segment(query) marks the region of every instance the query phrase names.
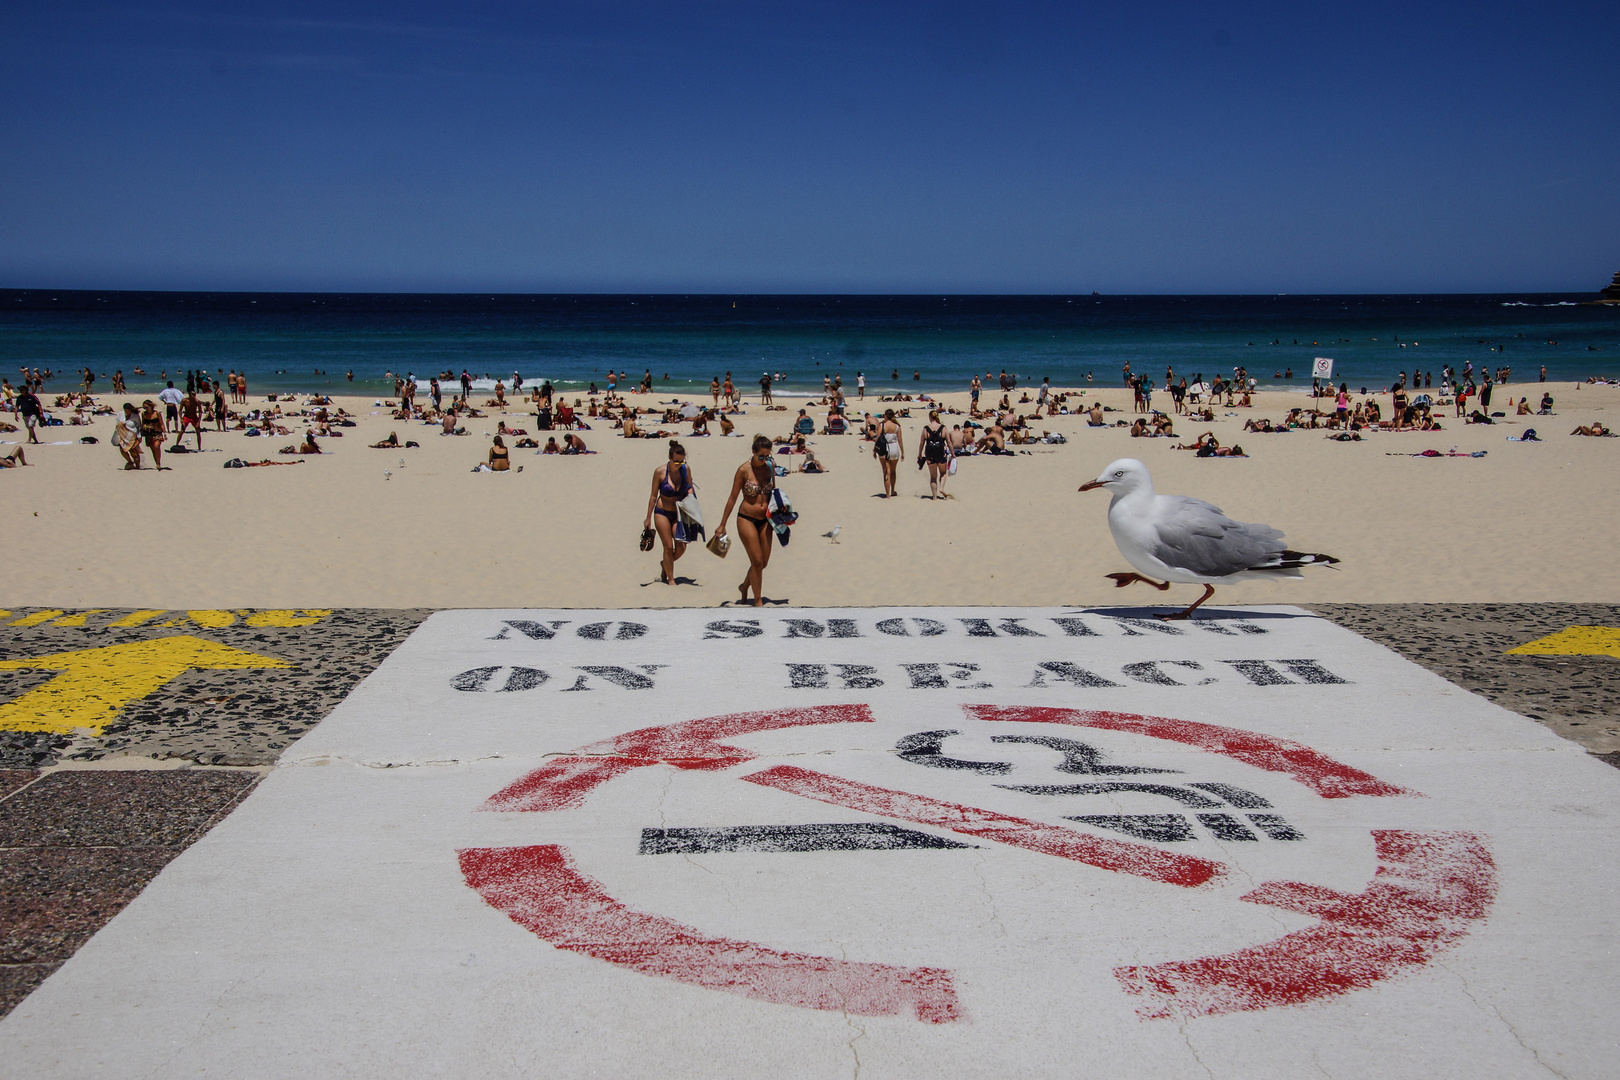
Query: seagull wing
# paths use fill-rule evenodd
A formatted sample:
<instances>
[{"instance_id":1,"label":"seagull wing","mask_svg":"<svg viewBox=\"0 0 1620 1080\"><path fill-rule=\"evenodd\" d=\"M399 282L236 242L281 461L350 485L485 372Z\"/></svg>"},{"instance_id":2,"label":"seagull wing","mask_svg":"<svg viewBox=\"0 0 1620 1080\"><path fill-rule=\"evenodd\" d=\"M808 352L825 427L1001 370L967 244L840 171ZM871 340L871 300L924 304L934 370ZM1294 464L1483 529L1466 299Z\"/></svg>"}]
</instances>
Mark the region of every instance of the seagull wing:
<instances>
[{"instance_id":1,"label":"seagull wing","mask_svg":"<svg viewBox=\"0 0 1620 1080\"><path fill-rule=\"evenodd\" d=\"M1237 522L1225 516L1217 507L1197 499L1175 496L1159 496L1158 519L1153 526L1158 540L1153 554L1168 566L1205 577L1218 578L1246 571L1275 560L1285 549L1282 532L1266 525Z\"/></svg>"}]
</instances>

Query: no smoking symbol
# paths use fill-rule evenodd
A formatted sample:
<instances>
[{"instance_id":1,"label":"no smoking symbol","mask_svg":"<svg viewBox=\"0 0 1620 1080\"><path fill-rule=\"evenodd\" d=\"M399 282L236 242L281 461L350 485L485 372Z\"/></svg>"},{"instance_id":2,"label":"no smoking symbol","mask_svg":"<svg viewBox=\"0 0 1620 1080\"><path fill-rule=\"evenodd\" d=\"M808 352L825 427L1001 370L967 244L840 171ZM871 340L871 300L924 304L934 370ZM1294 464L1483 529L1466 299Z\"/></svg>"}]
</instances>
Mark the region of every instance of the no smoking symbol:
<instances>
[{"instance_id":1,"label":"no smoking symbol","mask_svg":"<svg viewBox=\"0 0 1620 1080\"><path fill-rule=\"evenodd\" d=\"M1290 881L1267 881L1240 899L1314 916L1313 926L1231 953L1113 970L1123 991L1139 998L1137 1013L1145 1019L1210 1015L1305 1002L1363 988L1427 962L1468 934L1487 914L1496 892L1495 866L1482 838L1470 832L1372 830L1378 866L1372 881L1359 894ZM696 928L626 906L577 869L565 846L466 849L458 852L465 880L490 904L552 945L634 970L769 1002L867 1015L911 1014L930 1023L965 1020L951 971L848 961L708 935ZM1225 877L1227 866L1152 843L1117 838L863 783L792 765L740 773L739 779L813 800L1186 888L1198 888ZM594 789L631 770L654 765L713 772L750 764L756 755L722 740L791 727L875 722L866 705L844 705L732 714L630 732L556 758L489 798L483 810L545 812L579 807ZM1234 728L1160 717L1054 708L966 706L971 720L1125 732L1189 746L1288 777L1323 799L1416 795L1297 743ZM874 846L906 846L901 834L921 838L925 846L952 846L949 841L883 824L866 827ZM1153 836L1153 822L1078 818L1132 834ZM1236 808L1252 793L1218 784L1198 785ZM915 736L901 754L938 755L938 742ZM1161 840L1181 839L1164 815L1136 815L1161 818ZM1283 840L1276 823L1249 815L1268 834ZM1055 739L1019 739L1072 748L1083 744ZM1124 772L1081 763L1070 772ZM1092 785L1152 786L1131 781L1091 781ZM959 766L995 769L995 763L966 762ZM1228 823L1205 821L1219 836Z\"/></svg>"}]
</instances>

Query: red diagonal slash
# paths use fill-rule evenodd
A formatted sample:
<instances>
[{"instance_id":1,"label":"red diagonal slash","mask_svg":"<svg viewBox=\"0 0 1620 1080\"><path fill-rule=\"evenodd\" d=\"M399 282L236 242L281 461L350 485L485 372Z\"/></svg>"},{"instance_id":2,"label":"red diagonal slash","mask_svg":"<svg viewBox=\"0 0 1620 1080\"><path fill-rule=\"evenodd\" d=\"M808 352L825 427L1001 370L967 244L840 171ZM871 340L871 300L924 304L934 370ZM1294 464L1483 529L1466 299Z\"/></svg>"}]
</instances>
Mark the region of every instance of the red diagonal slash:
<instances>
[{"instance_id":1,"label":"red diagonal slash","mask_svg":"<svg viewBox=\"0 0 1620 1080\"><path fill-rule=\"evenodd\" d=\"M927 825L1170 884L1186 887L1200 886L1225 872L1221 864L1136 843L1100 837L1076 830L856 782L784 764L741 777L746 781L808 798L865 812Z\"/></svg>"},{"instance_id":2,"label":"red diagonal slash","mask_svg":"<svg viewBox=\"0 0 1620 1080\"><path fill-rule=\"evenodd\" d=\"M663 764L686 770L719 770L754 760L755 752L719 741L759 732L799 726L874 722L869 708L861 703L736 713L635 730L552 759L490 797L482 810L543 812L579 807L591 790L621 774L640 767Z\"/></svg>"}]
</instances>

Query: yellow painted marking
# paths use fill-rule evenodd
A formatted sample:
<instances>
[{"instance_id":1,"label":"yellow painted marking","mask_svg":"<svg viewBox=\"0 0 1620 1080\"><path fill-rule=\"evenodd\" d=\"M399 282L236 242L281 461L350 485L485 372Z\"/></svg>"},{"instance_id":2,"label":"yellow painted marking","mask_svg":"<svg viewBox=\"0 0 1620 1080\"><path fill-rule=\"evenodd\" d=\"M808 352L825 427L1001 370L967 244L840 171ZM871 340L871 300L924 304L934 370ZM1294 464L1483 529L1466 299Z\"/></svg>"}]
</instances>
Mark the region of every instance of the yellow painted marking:
<instances>
[{"instance_id":1,"label":"yellow painted marking","mask_svg":"<svg viewBox=\"0 0 1620 1080\"><path fill-rule=\"evenodd\" d=\"M9 617L12 613L7 610L0 610L0 619L4 619Z\"/></svg>"},{"instance_id":2,"label":"yellow painted marking","mask_svg":"<svg viewBox=\"0 0 1620 1080\"><path fill-rule=\"evenodd\" d=\"M0 661L0 669L60 671L59 676L0 707L0 730L66 733L82 728L97 734L130 702L144 698L192 668L211 669L277 668L293 666L283 660L244 651L184 634L157 639L54 654L31 659Z\"/></svg>"},{"instance_id":3,"label":"yellow painted marking","mask_svg":"<svg viewBox=\"0 0 1620 1080\"><path fill-rule=\"evenodd\" d=\"M140 626L154 618L165 613L167 609L143 609L108 624L108 628L131 628Z\"/></svg>"},{"instance_id":4,"label":"yellow painted marking","mask_svg":"<svg viewBox=\"0 0 1620 1080\"><path fill-rule=\"evenodd\" d=\"M84 627L89 615L100 613L108 609L89 609L84 611L64 616L56 620L52 625L60 627Z\"/></svg>"},{"instance_id":5,"label":"yellow painted marking","mask_svg":"<svg viewBox=\"0 0 1620 1080\"><path fill-rule=\"evenodd\" d=\"M230 627L236 622L236 616L234 612L223 610L188 610L185 615L198 625L207 628L216 629Z\"/></svg>"},{"instance_id":6,"label":"yellow painted marking","mask_svg":"<svg viewBox=\"0 0 1620 1080\"><path fill-rule=\"evenodd\" d=\"M332 614L331 609L266 609L250 615L245 620L249 627L300 627L311 625Z\"/></svg>"},{"instance_id":7,"label":"yellow painted marking","mask_svg":"<svg viewBox=\"0 0 1620 1080\"><path fill-rule=\"evenodd\" d=\"M1587 627L1570 627L1548 636L1533 641L1507 651L1508 655L1606 655L1620 659L1620 628L1591 626Z\"/></svg>"},{"instance_id":8,"label":"yellow painted marking","mask_svg":"<svg viewBox=\"0 0 1620 1080\"><path fill-rule=\"evenodd\" d=\"M65 614L65 610L58 609L38 612L25 616L10 624L11 627L30 627L38 625L51 619Z\"/></svg>"}]
</instances>

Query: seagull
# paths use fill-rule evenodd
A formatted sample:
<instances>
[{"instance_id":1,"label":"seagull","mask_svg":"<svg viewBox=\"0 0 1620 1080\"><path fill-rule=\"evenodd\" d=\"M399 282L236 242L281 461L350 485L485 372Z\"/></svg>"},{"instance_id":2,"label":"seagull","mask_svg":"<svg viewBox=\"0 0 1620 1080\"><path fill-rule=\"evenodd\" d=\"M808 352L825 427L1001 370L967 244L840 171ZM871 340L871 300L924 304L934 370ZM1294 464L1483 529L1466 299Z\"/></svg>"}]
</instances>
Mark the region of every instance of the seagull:
<instances>
[{"instance_id":1,"label":"seagull","mask_svg":"<svg viewBox=\"0 0 1620 1080\"><path fill-rule=\"evenodd\" d=\"M1109 528L1121 554L1139 572L1108 574L1120 588L1139 580L1165 591L1171 582L1204 584L1205 594L1183 612L1161 617L1170 620L1185 619L1214 594L1214 586L1246 579L1302 578L1302 566L1339 563L1333 556L1292 551L1282 541L1283 533L1267 525L1237 522L1225 516L1216 506L1190 497L1155 494L1148 467L1135 459L1120 459L1107 466L1098 478L1080 486L1079 492L1104 487L1113 494L1108 512ZM1157 582L1149 574L1166 580Z\"/></svg>"},{"instance_id":2,"label":"seagull","mask_svg":"<svg viewBox=\"0 0 1620 1080\"><path fill-rule=\"evenodd\" d=\"M823 534L824 537L835 543L838 543L838 537L841 531L841 525L835 525L831 530Z\"/></svg>"},{"instance_id":3,"label":"seagull","mask_svg":"<svg viewBox=\"0 0 1620 1080\"><path fill-rule=\"evenodd\" d=\"M392 472L388 470L385 470L383 475L385 480L391 479Z\"/></svg>"}]
</instances>

